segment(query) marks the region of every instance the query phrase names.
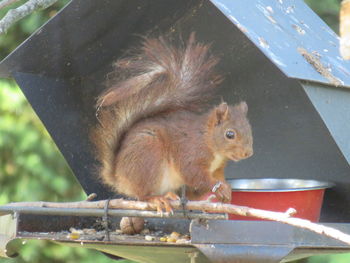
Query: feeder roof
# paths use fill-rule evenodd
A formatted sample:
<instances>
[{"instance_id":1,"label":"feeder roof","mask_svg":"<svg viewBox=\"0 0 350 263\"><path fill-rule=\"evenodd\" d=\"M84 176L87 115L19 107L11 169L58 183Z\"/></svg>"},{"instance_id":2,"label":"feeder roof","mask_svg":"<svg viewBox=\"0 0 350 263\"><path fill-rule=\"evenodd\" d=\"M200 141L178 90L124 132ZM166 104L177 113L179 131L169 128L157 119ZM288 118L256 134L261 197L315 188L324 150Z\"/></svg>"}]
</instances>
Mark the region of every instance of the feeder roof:
<instances>
[{"instance_id":1,"label":"feeder roof","mask_svg":"<svg viewBox=\"0 0 350 263\"><path fill-rule=\"evenodd\" d=\"M317 82L339 86L350 86L350 62L343 60L339 53L339 38L302 0L281 0L277 1L263 0L250 1L240 0L233 1L229 0L210 0L214 5L233 23L288 77L305 80L309 80Z\"/></svg>"},{"instance_id":2,"label":"feeder roof","mask_svg":"<svg viewBox=\"0 0 350 263\"><path fill-rule=\"evenodd\" d=\"M339 38L302 0L280 0L276 1L262 0L247 1L243 0L210 0L222 13L252 41L257 48L288 77L293 78L338 86L350 87L350 62L343 60L339 53ZM89 23L74 18L69 22L77 31L79 27L86 33L77 37L70 35L74 41L66 44L70 47L61 47L60 41L47 42L46 37L40 37L42 31L47 31L49 27L43 27L0 64L0 77L8 77L15 72L33 72L33 62L40 72L50 70L56 73L67 67L66 75L72 74L71 61L79 59L78 52L83 58L88 59L92 52L77 43L90 43L95 36L90 32L95 30L85 28ZM24 59L25 55L33 52L28 52L32 47L39 45L49 54L50 60L36 57L34 63L31 58ZM83 75L91 72L84 59L80 59L82 64L78 67L86 70L80 70ZM56 31L57 35L61 32L68 33L64 27ZM64 48L64 57L56 50ZM106 0L101 5L111 4ZM80 1L72 1L79 6ZM169 15L175 12L168 9ZM41 62L39 67L37 63L38 58ZM105 58L102 53L100 61ZM190 1L191 5L198 1ZM35 40L37 45L32 45ZM51 21L51 25L56 24ZM71 50L75 50L74 55ZM159 16L158 12L155 16Z\"/></svg>"}]
</instances>

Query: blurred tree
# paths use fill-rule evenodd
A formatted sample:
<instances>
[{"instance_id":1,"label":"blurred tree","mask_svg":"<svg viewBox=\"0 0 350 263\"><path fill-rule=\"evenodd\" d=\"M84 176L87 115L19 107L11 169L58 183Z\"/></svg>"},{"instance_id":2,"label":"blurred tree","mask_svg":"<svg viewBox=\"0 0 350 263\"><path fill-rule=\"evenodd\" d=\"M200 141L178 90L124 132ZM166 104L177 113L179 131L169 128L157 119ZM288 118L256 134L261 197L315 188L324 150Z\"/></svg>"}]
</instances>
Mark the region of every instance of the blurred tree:
<instances>
[{"instance_id":1,"label":"blurred tree","mask_svg":"<svg viewBox=\"0 0 350 263\"><path fill-rule=\"evenodd\" d=\"M50 18L54 16L69 0L61 0L56 3L50 7L44 10L37 12L35 12L29 16L19 21L9 28L8 33L0 35L0 59L4 58L7 55L13 50L28 37L37 29L42 25ZM22 5L25 1L23 0L16 3L5 8L0 10L0 19L6 14L8 10Z\"/></svg>"},{"instance_id":2,"label":"blurred tree","mask_svg":"<svg viewBox=\"0 0 350 263\"><path fill-rule=\"evenodd\" d=\"M85 195L57 148L19 89L12 80L0 80L0 183L1 187L0 196L0 204L17 201L32 200L63 201L84 199ZM15 263L30 262L55 262L59 263L64 262L114 262L101 254L90 250L66 247L43 241L34 241L23 244L20 251L20 256L14 259L0 259L0 262L11 262ZM55 14L69 1L61 0L45 10L34 13L18 22L9 29L8 33L0 36L0 59L4 58L33 32ZM334 30L338 33L338 16L340 0L305 0ZM341 263L350 262L350 255L327 256L313 257L308 260L309 263ZM0 10L0 18L4 16L8 8L4 10ZM23 0L9 7L21 5Z\"/></svg>"},{"instance_id":3,"label":"blurred tree","mask_svg":"<svg viewBox=\"0 0 350 263\"><path fill-rule=\"evenodd\" d=\"M0 81L0 114L1 118L0 127L0 147L1 151L0 160L0 183L3 187L0 193L0 203L6 203L12 201L35 200L53 200L51 201L82 199L83 195L75 179L65 161L40 121L34 113L27 101L14 83L6 81Z\"/></svg>"},{"instance_id":4,"label":"blurred tree","mask_svg":"<svg viewBox=\"0 0 350 263\"><path fill-rule=\"evenodd\" d=\"M315 0L305 0L305 2L329 25L337 34L339 31L339 16L340 4L341 0L321 0L323 1Z\"/></svg>"},{"instance_id":5,"label":"blurred tree","mask_svg":"<svg viewBox=\"0 0 350 263\"><path fill-rule=\"evenodd\" d=\"M1 187L0 196L0 204L27 200L71 201L84 199L86 196L64 159L39 119L34 112L17 85L12 80L0 80L0 183ZM98 252L81 248L72 248L43 241L29 241L22 244L20 251L20 256L13 259L0 259L0 262L11 262L15 263L32 262L51 262L55 263L72 262L115 262ZM8 33L0 36L0 59L5 57L32 33L54 15L69 1L62 0L45 10L36 12L21 20L9 29ZM7 9L0 12L0 19L6 13ZM22 4L24 0L10 7Z\"/></svg>"},{"instance_id":6,"label":"blurred tree","mask_svg":"<svg viewBox=\"0 0 350 263\"><path fill-rule=\"evenodd\" d=\"M38 118L34 113L29 104L15 83L10 81L0 80L0 183L1 187L0 196L0 204L4 204L9 202L30 200L35 201L41 200L60 201L66 201L81 200L86 197L67 164ZM114 262L102 254L90 250L77 248L72 248L43 241L30 241L22 245L20 252L20 256L14 259L0 259L0 262L11 262L15 263L30 262L73 262L81 261L86 262Z\"/></svg>"}]
</instances>

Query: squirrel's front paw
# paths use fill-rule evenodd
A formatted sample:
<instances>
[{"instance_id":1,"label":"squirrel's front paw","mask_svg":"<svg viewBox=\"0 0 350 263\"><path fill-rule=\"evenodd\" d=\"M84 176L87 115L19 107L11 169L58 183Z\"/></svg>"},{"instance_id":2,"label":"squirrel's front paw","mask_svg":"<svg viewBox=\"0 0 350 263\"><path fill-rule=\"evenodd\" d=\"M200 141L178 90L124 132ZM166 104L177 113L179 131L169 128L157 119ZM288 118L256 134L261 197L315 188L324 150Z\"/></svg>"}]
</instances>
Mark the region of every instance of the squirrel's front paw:
<instances>
[{"instance_id":1,"label":"squirrel's front paw","mask_svg":"<svg viewBox=\"0 0 350 263\"><path fill-rule=\"evenodd\" d=\"M161 215L163 215L163 209L167 213L173 214L173 210L171 206L170 201L175 201L180 200L180 197L176 195L176 194L172 192L169 192L162 196L153 196L145 197L144 200L155 204L157 208L157 212Z\"/></svg>"},{"instance_id":2,"label":"squirrel's front paw","mask_svg":"<svg viewBox=\"0 0 350 263\"><path fill-rule=\"evenodd\" d=\"M226 203L230 203L231 201L231 194L232 192L231 187L227 182L223 182L219 181L213 186L212 191L218 199L222 202Z\"/></svg>"}]
</instances>

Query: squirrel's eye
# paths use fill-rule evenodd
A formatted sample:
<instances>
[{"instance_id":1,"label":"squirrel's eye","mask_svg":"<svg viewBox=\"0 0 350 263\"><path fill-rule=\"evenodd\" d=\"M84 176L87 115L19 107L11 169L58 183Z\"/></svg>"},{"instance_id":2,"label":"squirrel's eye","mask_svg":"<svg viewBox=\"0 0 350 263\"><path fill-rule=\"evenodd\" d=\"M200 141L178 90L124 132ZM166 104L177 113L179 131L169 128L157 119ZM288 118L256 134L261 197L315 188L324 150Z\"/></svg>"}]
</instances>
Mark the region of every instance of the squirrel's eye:
<instances>
[{"instance_id":1,"label":"squirrel's eye","mask_svg":"<svg viewBox=\"0 0 350 263\"><path fill-rule=\"evenodd\" d=\"M226 138L230 139L234 139L236 134L235 133L234 131L230 130L228 130L228 132L227 130L225 134Z\"/></svg>"}]
</instances>

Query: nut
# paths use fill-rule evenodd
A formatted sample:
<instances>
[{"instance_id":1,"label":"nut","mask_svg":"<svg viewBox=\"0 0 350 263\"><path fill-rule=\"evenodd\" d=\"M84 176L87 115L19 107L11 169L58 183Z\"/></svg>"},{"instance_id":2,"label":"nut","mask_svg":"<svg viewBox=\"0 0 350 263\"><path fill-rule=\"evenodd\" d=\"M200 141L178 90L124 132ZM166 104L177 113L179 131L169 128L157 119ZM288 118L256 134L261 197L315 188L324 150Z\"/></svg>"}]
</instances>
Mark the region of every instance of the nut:
<instances>
[{"instance_id":1,"label":"nut","mask_svg":"<svg viewBox=\"0 0 350 263\"><path fill-rule=\"evenodd\" d=\"M72 233L84 234L83 230L79 229L76 229L72 227L68 230Z\"/></svg>"},{"instance_id":2,"label":"nut","mask_svg":"<svg viewBox=\"0 0 350 263\"><path fill-rule=\"evenodd\" d=\"M150 230L147 228L146 228L142 230L140 234L145 235L149 235L150 234Z\"/></svg>"},{"instance_id":3,"label":"nut","mask_svg":"<svg viewBox=\"0 0 350 263\"><path fill-rule=\"evenodd\" d=\"M80 238L80 234L76 232L74 232L67 235L68 240L69 239L76 240Z\"/></svg>"},{"instance_id":4,"label":"nut","mask_svg":"<svg viewBox=\"0 0 350 263\"><path fill-rule=\"evenodd\" d=\"M184 235L181 237L182 239L191 240L191 237L188 235Z\"/></svg>"},{"instance_id":5,"label":"nut","mask_svg":"<svg viewBox=\"0 0 350 263\"><path fill-rule=\"evenodd\" d=\"M177 240L178 239L179 239L181 235L177 232L172 232L169 237Z\"/></svg>"},{"instance_id":6,"label":"nut","mask_svg":"<svg viewBox=\"0 0 350 263\"><path fill-rule=\"evenodd\" d=\"M154 241L155 239L155 237L148 235L146 235L145 238L145 240L150 241Z\"/></svg>"},{"instance_id":7,"label":"nut","mask_svg":"<svg viewBox=\"0 0 350 263\"><path fill-rule=\"evenodd\" d=\"M85 229L82 229L83 233L88 235L92 235L96 234L96 230L92 228L91 229L87 228L83 228Z\"/></svg>"},{"instance_id":8,"label":"nut","mask_svg":"<svg viewBox=\"0 0 350 263\"><path fill-rule=\"evenodd\" d=\"M191 242L191 241L185 238L183 238L176 240L176 243L179 244L187 244Z\"/></svg>"},{"instance_id":9,"label":"nut","mask_svg":"<svg viewBox=\"0 0 350 263\"><path fill-rule=\"evenodd\" d=\"M116 228L115 233L119 235L123 234L122 230L118 229L117 230Z\"/></svg>"},{"instance_id":10,"label":"nut","mask_svg":"<svg viewBox=\"0 0 350 263\"><path fill-rule=\"evenodd\" d=\"M139 217L123 217L120 222L120 228L123 234L133 235L136 234L140 233L143 230L144 226L144 219Z\"/></svg>"},{"instance_id":11,"label":"nut","mask_svg":"<svg viewBox=\"0 0 350 263\"><path fill-rule=\"evenodd\" d=\"M176 241L176 239L174 238L168 237L166 242L173 243L177 242Z\"/></svg>"}]
</instances>

